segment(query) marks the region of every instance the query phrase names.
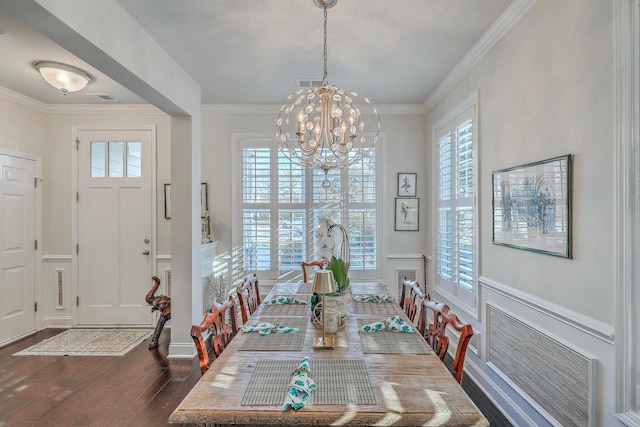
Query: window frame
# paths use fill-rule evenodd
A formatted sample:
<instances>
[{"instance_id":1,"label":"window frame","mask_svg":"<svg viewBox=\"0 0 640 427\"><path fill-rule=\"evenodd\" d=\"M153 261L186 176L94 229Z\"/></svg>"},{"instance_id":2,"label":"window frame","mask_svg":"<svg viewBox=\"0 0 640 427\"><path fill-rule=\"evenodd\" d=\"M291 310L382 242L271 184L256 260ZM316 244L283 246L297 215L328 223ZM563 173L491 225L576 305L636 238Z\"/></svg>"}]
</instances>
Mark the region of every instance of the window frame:
<instances>
[{"instance_id":1,"label":"window frame","mask_svg":"<svg viewBox=\"0 0 640 427\"><path fill-rule=\"evenodd\" d=\"M279 153L276 141L270 134L232 134L232 232L233 252L238 259L243 259L243 222L241 217L244 207L241 174L243 170L243 149L247 148L268 147L272 154L270 161L273 169L277 163L277 156L272 156ZM383 173L381 160L383 153L381 149L384 138L380 135L379 142L376 146L376 198L372 208L376 215L376 224L375 228L376 268L371 270L350 270L350 276L352 280L380 280L382 276L382 253L384 246L382 228L384 221L384 215L381 208L381 202L383 198ZM279 271L273 266L277 266L278 245L272 245L271 252L271 270L256 270L266 281L284 280L291 279L302 273L302 269L283 270ZM306 238L306 261L312 260L314 251L314 236L317 225L317 217L307 218L305 234ZM343 195L340 203L341 222L347 228L346 220L349 210L357 211L361 210L362 204L357 202L350 203L347 196ZM300 205L313 209L313 175L314 170L306 169L306 201ZM260 204L261 208L270 209L270 215L277 220L277 211L290 208L284 207L277 199L277 195L272 194L270 203ZM251 271L245 271L243 261L237 261L234 266L234 271L239 275L247 274ZM348 173L340 173L341 188L347 188L348 182ZM271 225L271 242L278 240L278 228ZM277 177L277 169L271 173L271 177ZM277 189L276 182L271 182L271 186ZM328 210L333 207L327 206Z\"/></svg>"},{"instance_id":2,"label":"window frame","mask_svg":"<svg viewBox=\"0 0 640 427\"><path fill-rule=\"evenodd\" d=\"M478 181L479 177L478 170L479 161L478 156L478 95L476 91L433 125L431 131L432 135L433 201L434 210L433 231L434 265L434 278L433 291L477 317L478 307L479 248L479 232ZM441 267L440 263L441 257L439 244L440 220L443 209L452 213L462 208L471 209L473 214L472 221L473 240L471 245L472 251L473 269L471 281L473 288L469 291L462 289L458 280L445 280L440 276ZM468 203L456 203L455 196L456 187L455 148L452 141L451 152L451 169L448 175L450 179L450 193L453 197L445 201L440 200L440 141L442 137L451 133L467 120L471 120L472 138L472 189L473 195ZM451 221L451 241L455 245L453 229L456 215L450 215ZM452 269L456 268L452 260Z\"/></svg>"}]
</instances>

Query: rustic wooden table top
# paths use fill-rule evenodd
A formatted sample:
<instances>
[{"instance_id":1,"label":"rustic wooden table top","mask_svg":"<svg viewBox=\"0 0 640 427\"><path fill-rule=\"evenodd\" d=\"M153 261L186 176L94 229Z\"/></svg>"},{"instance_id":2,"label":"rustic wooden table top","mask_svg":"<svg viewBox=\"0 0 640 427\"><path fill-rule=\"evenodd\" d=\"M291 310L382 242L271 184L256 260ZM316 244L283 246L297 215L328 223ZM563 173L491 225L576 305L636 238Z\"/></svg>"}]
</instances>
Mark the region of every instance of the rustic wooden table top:
<instances>
[{"instance_id":1,"label":"rustic wooden table top","mask_svg":"<svg viewBox=\"0 0 640 427\"><path fill-rule=\"evenodd\" d=\"M357 319L378 320L380 316L350 314L345 326L335 335L336 343L334 350L313 350L313 339L323 333L308 320L303 351L241 351L240 347L249 334L240 332L189 393L169 418L170 423L232 424L297 426L308 425L408 425L487 426L488 422L439 359L430 351L426 354L387 354L363 353ZM258 364L262 362L291 360L300 361L307 355L311 360L310 378L314 377L313 360L363 360L376 404L322 404L308 403L296 412L291 409L283 410L284 394L277 405L242 405L243 398ZM279 295L295 295L299 283L284 283L275 285L267 298ZM354 294L378 293L384 289L378 284L351 283ZM249 324L260 322L260 308L249 320ZM403 313L396 302L397 313ZM428 345L416 334L428 350Z\"/></svg>"}]
</instances>

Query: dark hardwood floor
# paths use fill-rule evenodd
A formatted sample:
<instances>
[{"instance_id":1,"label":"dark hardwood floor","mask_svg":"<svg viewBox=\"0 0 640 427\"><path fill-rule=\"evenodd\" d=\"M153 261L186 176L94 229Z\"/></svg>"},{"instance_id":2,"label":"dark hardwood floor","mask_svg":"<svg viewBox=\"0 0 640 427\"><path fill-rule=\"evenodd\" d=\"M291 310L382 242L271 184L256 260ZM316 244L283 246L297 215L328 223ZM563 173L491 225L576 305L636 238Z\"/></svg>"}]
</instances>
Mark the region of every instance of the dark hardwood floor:
<instances>
[{"instance_id":1,"label":"dark hardwood floor","mask_svg":"<svg viewBox=\"0 0 640 427\"><path fill-rule=\"evenodd\" d=\"M166 359L170 330L163 331L159 343L159 349L148 350L149 338L122 357L40 356L11 356L16 352L61 332L61 329L48 329L0 349L0 427L31 426L63 427L70 426L170 426L167 422L168 417L201 376L197 360Z\"/></svg>"},{"instance_id":2,"label":"dark hardwood floor","mask_svg":"<svg viewBox=\"0 0 640 427\"><path fill-rule=\"evenodd\" d=\"M159 341L160 347L154 350L148 350L148 339L122 357L36 356L11 356L15 353L45 339L60 333L62 329L48 329L0 349L0 427L42 426L53 427L82 426L134 426L138 427L177 426L166 422L169 416L201 376L197 360L166 359L170 332L165 328ZM470 380L466 377L463 381L463 387L493 426L506 426L510 425L502 415Z\"/></svg>"}]
</instances>

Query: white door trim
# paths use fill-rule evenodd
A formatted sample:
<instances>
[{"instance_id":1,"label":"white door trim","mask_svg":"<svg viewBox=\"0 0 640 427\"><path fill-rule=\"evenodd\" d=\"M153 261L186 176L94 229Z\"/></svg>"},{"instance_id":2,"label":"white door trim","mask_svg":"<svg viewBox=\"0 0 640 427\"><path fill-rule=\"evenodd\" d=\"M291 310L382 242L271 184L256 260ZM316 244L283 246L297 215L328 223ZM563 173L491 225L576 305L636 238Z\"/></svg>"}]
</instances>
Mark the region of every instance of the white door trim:
<instances>
[{"instance_id":1,"label":"white door trim","mask_svg":"<svg viewBox=\"0 0 640 427\"><path fill-rule=\"evenodd\" d=\"M42 299L42 277L41 273L42 265L42 248L43 244L42 237L42 189L44 184L41 180L35 190L35 208L34 206L35 223L34 236L38 243L34 256L34 260L35 302L38 303L38 309L35 313L35 329L38 330L42 329L42 314L46 303ZM30 160L35 162L35 174L36 178L42 178L42 158L36 155L0 148L0 154ZM16 337L18 339L23 337Z\"/></svg>"},{"instance_id":2,"label":"white door trim","mask_svg":"<svg viewBox=\"0 0 640 427\"><path fill-rule=\"evenodd\" d=\"M152 233L151 242L151 254L157 254L157 175L156 171L157 159L157 129L156 125L126 125L118 126L114 125L110 126L96 125L72 125L71 143L70 146L73 171L71 175L72 184L71 187L71 200L74 205L71 211L71 218L72 222L71 227L71 240L72 244L70 250L72 262L71 268L72 276L72 284L73 300L77 301L79 289L79 263L78 254L76 250L79 240L79 206L76 200L76 195L79 190L79 159L77 145L76 141L80 132L87 131L151 131L151 188L152 219L151 226ZM79 312L77 304L74 303L72 309L72 326L77 327L79 323ZM152 273L156 274L157 267L155 260L152 263ZM140 298L144 298L143 294Z\"/></svg>"}]
</instances>

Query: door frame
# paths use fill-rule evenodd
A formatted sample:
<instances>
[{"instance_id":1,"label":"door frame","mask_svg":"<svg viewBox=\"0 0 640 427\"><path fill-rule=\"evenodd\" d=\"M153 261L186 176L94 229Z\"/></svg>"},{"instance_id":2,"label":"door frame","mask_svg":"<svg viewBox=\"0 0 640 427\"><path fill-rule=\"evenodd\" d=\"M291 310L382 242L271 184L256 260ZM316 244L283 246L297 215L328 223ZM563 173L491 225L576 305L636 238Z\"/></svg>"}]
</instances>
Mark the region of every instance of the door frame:
<instances>
[{"instance_id":1,"label":"door frame","mask_svg":"<svg viewBox=\"0 0 640 427\"><path fill-rule=\"evenodd\" d=\"M79 132L88 131L149 131L151 135L151 210L151 249L153 256L151 268L152 274L156 274L157 268L157 155L157 125L151 125L73 125L70 145L73 171L71 175L71 201L74 205L71 211L71 218L72 222L71 229L71 268L73 301L77 301L79 296L79 258L76 248L79 243L79 205L76 198L79 188ZM72 305L72 327L79 327L79 309L77 303ZM151 278L149 278L149 289L151 286ZM143 301L145 296L141 295Z\"/></svg>"},{"instance_id":2,"label":"door frame","mask_svg":"<svg viewBox=\"0 0 640 427\"><path fill-rule=\"evenodd\" d=\"M34 254L34 291L35 303L39 303L38 308L35 312L34 324L35 330L23 336L19 336L2 344L5 345L22 338L31 335L42 328L42 321L45 304L43 300L42 285L42 264L43 260L42 251L43 242L42 237L42 189L43 185L42 176L42 160L41 156L0 148L0 154L29 160L35 162L35 168L34 173L37 180L38 178L38 184L35 188L34 201L34 237L38 244Z\"/></svg>"}]
</instances>

